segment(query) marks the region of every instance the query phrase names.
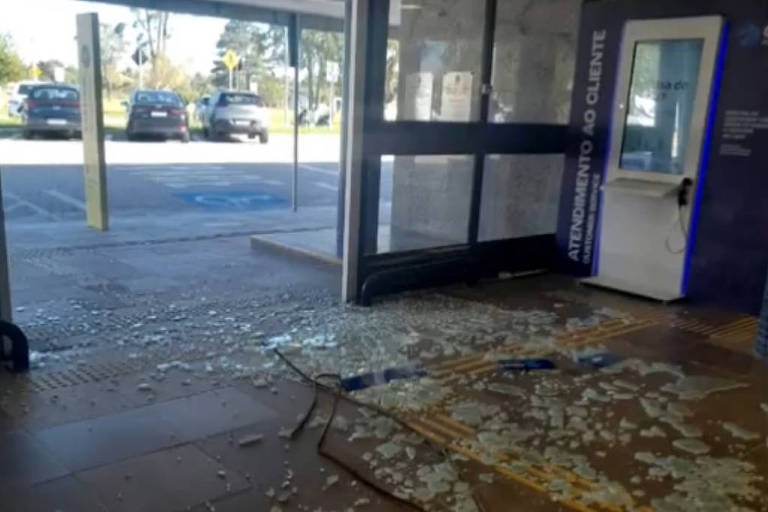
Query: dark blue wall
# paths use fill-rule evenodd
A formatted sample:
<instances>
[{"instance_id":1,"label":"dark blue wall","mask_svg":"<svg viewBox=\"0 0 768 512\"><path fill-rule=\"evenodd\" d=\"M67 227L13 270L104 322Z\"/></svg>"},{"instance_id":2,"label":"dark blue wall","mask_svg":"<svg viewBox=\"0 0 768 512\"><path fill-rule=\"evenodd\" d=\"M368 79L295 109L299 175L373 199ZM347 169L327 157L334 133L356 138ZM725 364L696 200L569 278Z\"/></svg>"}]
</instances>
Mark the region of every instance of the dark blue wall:
<instances>
[{"instance_id":1,"label":"dark blue wall","mask_svg":"<svg viewBox=\"0 0 768 512\"><path fill-rule=\"evenodd\" d=\"M560 269L575 275L591 275L597 253L600 192L609 144L610 122L623 26L627 20L710 15L723 15L727 24L721 86L713 114L710 144L704 148L704 179L700 181L699 199L687 261L685 285L687 296L694 302L707 303L749 313L759 312L768 264L768 129L758 130L744 146L751 146L751 156L722 155L724 112L736 110L760 111L762 117L768 118L768 0L630 0L592 1L583 3L567 154L557 238ZM595 74L595 62L600 64L599 81Z\"/></svg>"}]
</instances>

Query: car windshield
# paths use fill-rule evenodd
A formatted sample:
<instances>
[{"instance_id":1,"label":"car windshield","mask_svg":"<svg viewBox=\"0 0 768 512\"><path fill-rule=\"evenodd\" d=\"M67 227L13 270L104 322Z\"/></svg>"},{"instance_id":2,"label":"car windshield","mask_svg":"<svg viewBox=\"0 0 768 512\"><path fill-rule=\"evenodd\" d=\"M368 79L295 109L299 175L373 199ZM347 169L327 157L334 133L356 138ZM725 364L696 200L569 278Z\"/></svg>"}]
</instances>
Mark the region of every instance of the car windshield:
<instances>
[{"instance_id":1,"label":"car windshield","mask_svg":"<svg viewBox=\"0 0 768 512\"><path fill-rule=\"evenodd\" d=\"M140 105L163 105L180 107L182 104L180 97L175 93L160 91L142 91L135 95L134 103Z\"/></svg>"},{"instance_id":2,"label":"car windshield","mask_svg":"<svg viewBox=\"0 0 768 512\"><path fill-rule=\"evenodd\" d=\"M20 84L18 90L18 94L20 94L27 95L32 87L31 85L27 84Z\"/></svg>"},{"instance_id":3,"label":"car windshield","mask_svg":"<svg viewBox=\"0 0 768 512\"><path fill-rule=\"evenodd\" d=\"M31 99L42 101L62 101L75 102L79 101L79 94L77 90L67 87L39 87L31 90Z\"/></svg>"},{"instance_id":4,"label":"car windshield","mask_svg":"<svg viewBox=\"0 0 768 512\"><path fill-rule=\"evenodd\" d=\"M260 97L254 94L242 93L223 93L219 101L221 105L253 105L262 106L262 102Z\"/></svg>"}]
</instances>

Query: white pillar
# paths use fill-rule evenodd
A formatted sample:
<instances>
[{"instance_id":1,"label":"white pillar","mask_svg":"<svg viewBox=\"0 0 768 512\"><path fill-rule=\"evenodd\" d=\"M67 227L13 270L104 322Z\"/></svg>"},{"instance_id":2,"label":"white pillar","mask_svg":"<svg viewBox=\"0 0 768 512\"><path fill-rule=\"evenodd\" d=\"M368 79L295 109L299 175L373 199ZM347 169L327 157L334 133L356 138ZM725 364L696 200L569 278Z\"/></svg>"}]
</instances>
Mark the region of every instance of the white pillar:
<instances>
[{"instance_id":1,"label":"white pillar","mask_svg":"<svg viewBox=\"0 0 768 512\"><path fill-rule=\"evenodd\" d=\"M105 151L104 146L104 122L103 115L101 63L98 14L94 13L77 14L77 35L81 97L82 134L84 157L84 170L87 224L91 227L103 231L108 230L108 214Z\"/></svg>"}]
</instances>

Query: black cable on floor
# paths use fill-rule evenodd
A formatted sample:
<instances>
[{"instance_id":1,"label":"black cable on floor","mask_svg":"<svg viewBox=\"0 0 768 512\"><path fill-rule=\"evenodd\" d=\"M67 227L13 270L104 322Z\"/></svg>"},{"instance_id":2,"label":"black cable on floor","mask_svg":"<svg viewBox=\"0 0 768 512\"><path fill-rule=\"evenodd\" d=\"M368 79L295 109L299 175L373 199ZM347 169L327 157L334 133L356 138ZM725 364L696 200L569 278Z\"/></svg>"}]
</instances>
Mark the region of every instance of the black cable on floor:
<instances>
[{"instance_id":1,"label":"black cable on floor","mask_svg":"<svg viewBox=\"0 0 768 512\"><path fill-rule=\"evenodd\" d=\"M305 426L309 418L317 406L319 390L333 393L334 399L331 413L325 425L317 446L318 454L330 460L375 491L383 496L421 512L427 512L422 506L405 498L397 496L374 481L369 479L331 453L325 450L324 445L326 437L335 418L340 401L344 400L354 405L371 410L386 417L402 427L421 436L432 450L450 460L450 455L441 447L434 445L432 441L426 438L407 424L389 412L375 405L362 402L342 393L342 377L337 374L324 373L312 378L298 367L277 349L273 350L283 362L309 384L313 384L314 392L313 399L308 410L291 433L291 438L298 434ZM332 378L338 384L334 387L323 384L320 379ZM484 507L479 504L476 498L472 495L478 510L483 511Z\"/></svg>"}]
</instances>

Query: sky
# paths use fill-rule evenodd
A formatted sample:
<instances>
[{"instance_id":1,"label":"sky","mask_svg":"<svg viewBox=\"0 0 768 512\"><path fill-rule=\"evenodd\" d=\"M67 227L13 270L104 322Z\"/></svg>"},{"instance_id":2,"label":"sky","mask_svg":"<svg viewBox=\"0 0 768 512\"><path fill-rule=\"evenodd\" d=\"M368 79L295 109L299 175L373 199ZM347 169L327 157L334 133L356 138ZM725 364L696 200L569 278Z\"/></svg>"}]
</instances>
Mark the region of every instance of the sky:
<instances>
[{"instance_id":1,"label":"sky","mask_svg":"<svg viewBox=\"0 0 768 512\"><path fill-rule=\"evenodd\" d=\"M114 24L124 21L127 26L126 39L130 42L135 41L136 36L131 27L134 16L127 7L75 0L1 0L3 5L0 16L0 33L9 33L23 60L28 63L57 58L66 65L77 65L77 54L75 42L76 29L75 18L78 13L97 12L101 23ZM189 72L209 72L217 55L216 42L227 20L219 18L185 15L173 13L169 22L171 37L168 42L168 55L173 61L186 67ZM123 66L133 65L127 55ZM133 53L130 45L127 54Z\"/></svg>"}]
</instances>

